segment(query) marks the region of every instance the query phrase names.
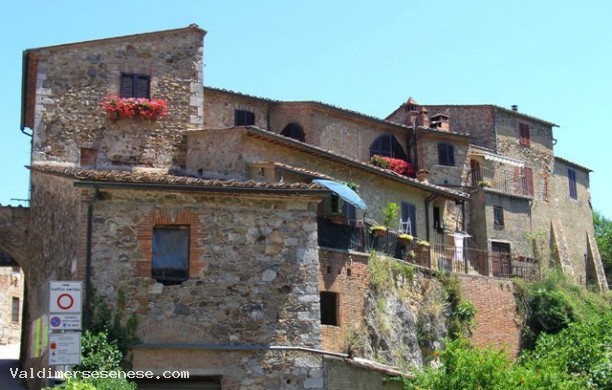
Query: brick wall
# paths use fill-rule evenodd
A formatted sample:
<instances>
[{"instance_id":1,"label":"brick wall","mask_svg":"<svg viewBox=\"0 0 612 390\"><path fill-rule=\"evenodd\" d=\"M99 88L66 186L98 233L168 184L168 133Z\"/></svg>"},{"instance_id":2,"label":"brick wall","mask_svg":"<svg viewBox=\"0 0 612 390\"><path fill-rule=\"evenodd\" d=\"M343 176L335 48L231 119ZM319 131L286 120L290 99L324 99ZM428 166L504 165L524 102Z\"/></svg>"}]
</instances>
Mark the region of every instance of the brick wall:
<instances>
[{"instance_id":1,"label":"brick wall","mask_svg":"<svg viewBox=\"0 0 612 390\"><path fill-rule=\"evenodd\" d=\"M477 309L476 319L477 325L473 330L472 341L480 347L493 346L506 349L513 356L517 356L519 351L520 337L519 319L516 310L513 285L511 281L487 277L461 275L463 296L473 304Z\"/></svg>"},{"instance_id":2,"label":"brick wall","mask_svg":"<svg viewBox=\"0 0 612 390\"><path fill-rule=\"evenodd\" d=\"M338 326L321 325L322 349L337 352L346 352L346 344L345 340L347 332L352 328L360 324L363 318L364 296L369 283L369 276L368 263L369 255L363 254L319 249L319 291L338 293Z\"/></svg>"}]
</instances>

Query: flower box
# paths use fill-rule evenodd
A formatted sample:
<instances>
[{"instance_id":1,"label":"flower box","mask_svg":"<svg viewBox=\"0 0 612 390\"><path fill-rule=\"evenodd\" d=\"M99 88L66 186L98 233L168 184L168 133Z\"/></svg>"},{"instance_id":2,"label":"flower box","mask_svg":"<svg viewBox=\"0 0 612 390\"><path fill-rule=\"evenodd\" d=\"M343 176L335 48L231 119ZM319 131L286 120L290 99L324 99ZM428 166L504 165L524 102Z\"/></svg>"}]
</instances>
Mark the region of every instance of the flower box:
<instances>
[{"instance_id":1,"label":"flower box","mask_svg":"<svg viewBox=\"0 0 612 390\"><path fill-rule=\"evenodd\" d=\"M103 111L105 111L109 120L115 122L122 119L139 119L151 121L155 121L168 115L168 102L164 99L130 98L122 98L116 95L109 95L103 99L101 103Z\"/></svg>"}]
</instances>

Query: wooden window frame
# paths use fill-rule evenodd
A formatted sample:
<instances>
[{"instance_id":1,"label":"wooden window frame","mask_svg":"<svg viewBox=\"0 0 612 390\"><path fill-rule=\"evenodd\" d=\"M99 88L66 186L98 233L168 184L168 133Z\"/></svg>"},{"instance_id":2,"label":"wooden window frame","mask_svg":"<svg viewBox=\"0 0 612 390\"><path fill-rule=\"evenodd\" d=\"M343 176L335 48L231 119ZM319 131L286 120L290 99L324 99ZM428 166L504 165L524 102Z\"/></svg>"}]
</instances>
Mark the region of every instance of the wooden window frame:
<instances>
[{"instance_id":1,"label":"wooden window frame","mask_svg":"<svg viewBox=\"0 0 612 390\"><path fill-rule=\"evenodd\" d=\"M234 126L255 126L255 113L251 111L243 109L234 109Z\"/></svg>"},{"instance_id":2,"label":"wooden window frame","mask_svg":"<svg viewBox=\"0 0 612 390\"><path fill-rule=\"evenodd\" d=\"M519 123L519 144L525 146L530 146L531 144L531 129L529 125L524 123Z\"/></svg>"},{"instance_id":3,"label":"wooden window frame","mask_svg":"<svg viewBox=\"0 0 612 390\"><path fill-rule=\"evenodd\" d=\"M14 323L19 323L20 313L20 309L19 311L20 305L20 301L19 297L12 297L11 305L11 321Z\"/></svg>"},{"instance_id":4,"label":"wooden window frame","mask_svg":"<svg viewBox=\"0 0 612 390\"><path fill-rule=\"evenodd\" d=\"M159 282L165 285L173 285L180 284L189 279L190 239L190 225L157 225L153 227L152 240L151 277L155 279ZM161 233L170 231L181 232L181 235L185 234L187 236L181 238L186 240L185 247L177 248L183 252L179 259L184 267L176 268L176 274L172 275L165 275L166 271L175 268L170 268L156 267L156 261L166 263L170 261L174 261L174 259L169 259L168 253L156 253L157 251L164 252L165 248L159 248L157 241L162 239Z\"/></svg>"},{"instance_id":5,"label":"wooden window frame","mask_svg":"<svg viewBox=\"0 0 612 390\"><path fill-rule=\"evenodd\" d=\"M149 75L133 73L121 73L120 79L119 96L122 98L144 98L149 99L151 95L150 91L151 87L151 76ZM145 81L146 85L143 91L142 85L139 84L139 81ZM131 86L127 85L128 80L131 81Z\"/></svg>"},{"instance_id":6,"label":"wooden window frame","mask_svg":"<svg viewBox=\"0 0 612 390\"><path fill-rule=\"evenodd\" d=\"M503 228L505 224L504 219L504 211L503 207L499 206L493 206L493 218L494 226L497 228Z\"/></svg>"},{"instance_id":7,"label":"wooden window frame","mask_svg":"<svg viewBox=\"0 0 612 390\"><path fill-rule=\"evenodd\" d=\"M578 198L577 185L576 176L576 172L573 168L568 168L568 178L569 194L570 198L577 200Z\"/></svg>"},{"instance_id":8,"label":"wooden window frame","mask_svg":"<svg viewBox=\"0 0 612 390\"><path fill-rule=\"evenodd\" d=\"M454 144L440 142L438 145L438 161L439 165L446 166L455 166L454 151Z\"/></svg>"}]
</instances>

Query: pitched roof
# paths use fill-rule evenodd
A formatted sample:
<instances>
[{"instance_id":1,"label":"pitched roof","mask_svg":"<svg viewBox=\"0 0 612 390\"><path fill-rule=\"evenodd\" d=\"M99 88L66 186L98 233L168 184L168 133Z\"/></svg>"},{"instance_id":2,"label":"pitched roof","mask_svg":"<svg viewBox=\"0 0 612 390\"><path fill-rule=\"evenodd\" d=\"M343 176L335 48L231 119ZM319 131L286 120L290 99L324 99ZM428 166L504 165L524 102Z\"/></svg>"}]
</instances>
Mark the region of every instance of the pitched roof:
<instances>
[{"instance_id":1,"label":"pitched roof","mask_svg":"<svg viewBox=\"0 0 612 390\"><path fill-rule=\"evenodd\" d=\"M566 159L556 156L555 155L555 160L559 161L563 163L571 166L577 168L586 172L594 172L590 168L583 166Z\"/></svg>"},{"instance_id":2,"label":"pitched roof","mask_svg":"<svg viewBox=\"0 0 612 390\"><path fill-rule=\"evenodd\" d=\"M405 130L413 130L413 126L408 126L400 123L391 121L345 108L318 101L281 101L242 93L231 90L206 86L205 85L204 91L208 90L226 93L242 97L258 100L269 103L278 104L307 104L321 108L326 109L359 118L375 122L381 125L391 126ZM474 138L468 134L450 131L444 131L436 129L419 127L419 130L436 134L450 136L455 136L467 138Z\"/></svg>"},{"instance_id":3,"label":"pitched roof","mask_svg":"<svg viewBox=\"0 0 612 390\"><path fill-rule=\"evenodd\" d=\"M445 187L420 181L416 179L397 174L387 169L383 169L370 164L365 163L326 149L308 144L267 130L251 126L247 126L245 129L248 135L260 138L308 153L343 164L357 168L416 188L427 191L442 194L454 199L465 199L469 198L469 194L464 192L455 190Z\"/></svg>"},{"instance_id":4,"label":"pitched roof","mask_svg":"<svg viewBox=\"0 0 612 390\"><path fill-rule=\"evenodd\" d=\"M328 190L316 184L310 183L257 182L251 180L247 181L211 179L157 172L134 170L128 171L87 169L46 164L36 164L27 168L34 171L64 177L93 185L104 185L117 187L129 186L161 190L165 189L222 192L250 192L273 193L300 193L318 195L327 194Z\"/></svg>"}]
</instances>

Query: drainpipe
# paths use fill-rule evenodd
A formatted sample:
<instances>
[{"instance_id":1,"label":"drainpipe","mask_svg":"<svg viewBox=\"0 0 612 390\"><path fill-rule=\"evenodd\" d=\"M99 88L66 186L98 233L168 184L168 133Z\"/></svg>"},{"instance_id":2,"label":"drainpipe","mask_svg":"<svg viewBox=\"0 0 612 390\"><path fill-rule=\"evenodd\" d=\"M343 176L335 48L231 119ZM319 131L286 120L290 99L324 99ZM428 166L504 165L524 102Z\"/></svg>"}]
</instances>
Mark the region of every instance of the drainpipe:
<instances>
[{"instance_id":1,"label":"drainpipe","mask_svg":"<svg viewBox=\"0 0 612 390\"><path fill-rule=\"evenodd\" d=\"M91 323L92 310L91 309L91 297L92 293L91 280L92 245L93 217L94 205L99 195L99 186L94 186L94 194L88 205L87 212L87 228L86 251L86 259L85 280L86 286L85 290L84 309L84 328L89 328Z\"/></svg>"},{"instance_id":2,"label":"drainpipe","mask_svg":"<svg viewBox=\"0 0 612 390\"><path fill-rule=\"evenodd\" d=\"M426 239L429 243L430 239L430 235L429 216L429 204L434 200L439 197L439 194L432 194L426 198L424 202L425 210L426 230Z\"/></svg>"},{"instance_id":3,"label":"drainpipe","mask_svg":"<svg viewBox=\"0 0 612 390\"><path fill-rule=\"evenodd\" d=\"M462 218L462 232L468 233L466 231L465 211L465 201L463 200L461 201L460 202L461 206Z\"/></svg>"}]
</instances>

